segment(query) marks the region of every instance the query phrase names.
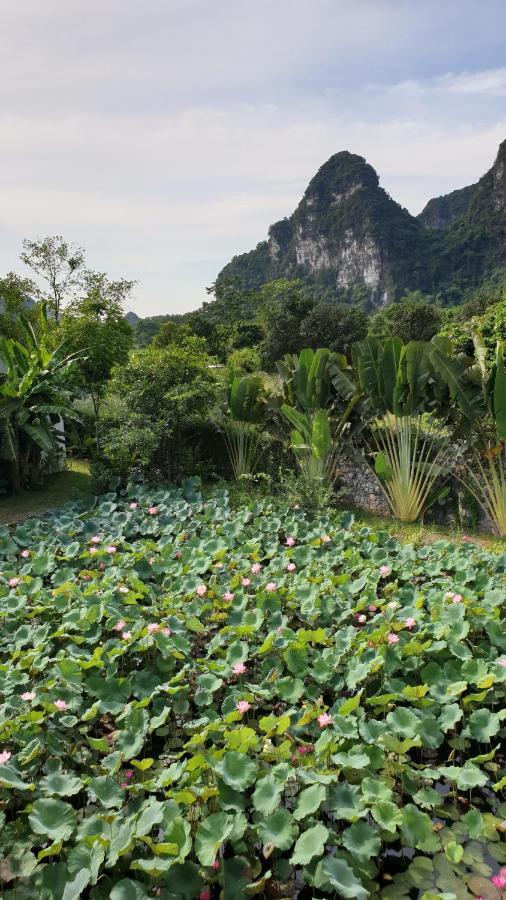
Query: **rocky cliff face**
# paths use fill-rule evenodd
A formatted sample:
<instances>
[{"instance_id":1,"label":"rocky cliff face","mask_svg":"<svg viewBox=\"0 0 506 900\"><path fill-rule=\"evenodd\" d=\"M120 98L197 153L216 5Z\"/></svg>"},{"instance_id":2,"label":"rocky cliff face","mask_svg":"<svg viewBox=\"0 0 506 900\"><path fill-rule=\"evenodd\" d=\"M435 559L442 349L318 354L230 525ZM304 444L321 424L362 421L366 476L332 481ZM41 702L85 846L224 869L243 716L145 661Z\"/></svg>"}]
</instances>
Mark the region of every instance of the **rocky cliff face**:
<instances>
[{"instance_id":1,"label":"rocky cliff face","mask_svg":"<svg viewBox=\"0 0 506 900\"><path fill-rule=\"evenodd\" d=\"M444 292L450 284L455 292L479 282L492 266L506 264L505 222L506 218L506 140L491 170L476 184L430 201L417 219L391 198L380 185L376 172L362 157L346 152L337 153L324 164L310 182L301 201L291 216L271 226L267 239L254 250L236 257L222 270L217 280L218 287L227 277L238 276L245 286L253 288L275 278L301 278L329 295L338 297L357 288L361 299L370 310L388 304L408 290L420 290L433 293Z\"/></svg>"}]
</instances>

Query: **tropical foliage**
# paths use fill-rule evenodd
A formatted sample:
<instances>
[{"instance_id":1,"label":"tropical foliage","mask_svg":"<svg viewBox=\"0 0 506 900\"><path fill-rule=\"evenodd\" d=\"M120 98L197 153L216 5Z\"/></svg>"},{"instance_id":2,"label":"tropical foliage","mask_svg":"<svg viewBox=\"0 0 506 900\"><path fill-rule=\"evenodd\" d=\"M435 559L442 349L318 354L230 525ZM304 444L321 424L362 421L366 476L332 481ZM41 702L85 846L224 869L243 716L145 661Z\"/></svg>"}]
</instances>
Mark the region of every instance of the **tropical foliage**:
<instances>
[{"instance_id":1,"label":"tropical foliage","mask_svg":"<svg viewBox=\"0 0 506 900\"><path fill-rule=\"evenodd\" d=\"M243 376L232 374L227 388L227 411L223 429L232 472L235 479L251 476L254 472L259 460L261 452L261 434L257 426L263 416L267 394L262 377L258 375L247 375Z\"/></svg>"},{"instance_id":2,"label":"tropical foliage","mask_svg":"<svg viewBox=\"0 0 506 900\"><path fill-rule=\"evenodd\" d=\"M40 334L38 338L30 323L25 321L25 343L0 336L0 365L5 370L0 375L0 456L7 468L11 489L16 492L37 482L41 477L43 459L49 460L60 452L64 438L62 431L57 427L63 417L73 420L77 417L71 405L76 395L76 389L71 377L77 363L84 355L83 351L69 354L65 345L61 344L55 349L50 348L49 332L45 306L40 306Z\"/></svg>"},{"instance_id":3,"label":"tropical foliage","mask_svg":"<svg viewBox=\"0 0 506 900\"><path fill-rule=\"evenodd\" d=\"M402 546L385 533L354 527L351 515L308 520L303 511L265 501L232 511L223 492L202 498L195 480L176 490L131 487L122 499L112 493L87 510L69 504L44 520L32 520L0 534L0 692L1 890L4 900L164 898L319 897L445 898L498 900L506 878L506 761L504 756L506 681L505 557L492 557L473 545Z\"/></svg>"}]
</instances>

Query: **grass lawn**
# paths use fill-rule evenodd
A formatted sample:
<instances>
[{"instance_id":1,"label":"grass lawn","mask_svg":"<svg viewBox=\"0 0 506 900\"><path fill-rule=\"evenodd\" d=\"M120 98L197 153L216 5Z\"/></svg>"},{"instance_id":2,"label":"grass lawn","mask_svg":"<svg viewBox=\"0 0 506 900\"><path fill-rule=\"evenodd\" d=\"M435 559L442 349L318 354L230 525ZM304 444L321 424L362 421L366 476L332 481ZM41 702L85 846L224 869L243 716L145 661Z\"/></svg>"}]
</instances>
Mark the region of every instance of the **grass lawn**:
<instances>
[{"instance_id":1,"label":"grass lawn","mask_svg":"<svg viewBox=\"0 0 506 900\"><path fill-rule=\"evenodd\" d=\"M44 514L48 510L85 495L91 491L91 479L88 460L73 459L67 461L67 467L65 471L48 476L42 487L28 491L24 491L19 495L0 498L0 524L8 524L17 522L30 517Z\"/></svg>"}]
</instances>

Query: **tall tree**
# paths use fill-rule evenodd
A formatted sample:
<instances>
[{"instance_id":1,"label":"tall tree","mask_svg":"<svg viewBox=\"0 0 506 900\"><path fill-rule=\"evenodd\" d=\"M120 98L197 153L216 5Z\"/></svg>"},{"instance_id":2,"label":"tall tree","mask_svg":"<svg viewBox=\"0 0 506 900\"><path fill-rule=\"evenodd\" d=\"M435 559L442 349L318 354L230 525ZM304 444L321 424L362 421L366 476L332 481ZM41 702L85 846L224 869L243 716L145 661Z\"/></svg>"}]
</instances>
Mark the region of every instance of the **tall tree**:
<instances>
[{"instance_id":1,"label":"tall tree","mask_svg":"<svg viewBox=\"0 0 506 900\"><path fill-rule=\"evenodd\" d=\"M91 397L93 403L98 442L98 422L101 400L113 366L126 362L133 343L133 331L131 325L125 320L123 306L135 283L124 279L110 281L105 274L86 271L83 276L84 296L71 302L64 312L60 324L59 333L73 352L85 348L86 358L79 362L82 380Z\"/></svg>"},{"instance_id":2,"label":"tall tree","mask_svg":"<svg viewBox=\"0 0 506 900\"><path fill-rule=\"evenodd\" d=\"M56 321L59 321L63 307L68 299L73 296L76 289L82 281L85 257L84 252L80 247L66 242L61 235L47 237L37 241L24 240L22 246L21 260L49 285L49 290L42 294L47 301Z\"/></svg>"},{"instance_id":3,"label":"tall tree","mask_svg":"<svg viewBox=\"0 0 506 900\"><path fill-rule=\"evenodd\" d=\"M36 295L36 287L30 279L21 277L11 271L4 277L0 279L0 336L17 340L24 344L26 337L26 333L21 324L21 318L22 314L35 325L37 309L33 299Z\"/></svg>"}]
</instances>

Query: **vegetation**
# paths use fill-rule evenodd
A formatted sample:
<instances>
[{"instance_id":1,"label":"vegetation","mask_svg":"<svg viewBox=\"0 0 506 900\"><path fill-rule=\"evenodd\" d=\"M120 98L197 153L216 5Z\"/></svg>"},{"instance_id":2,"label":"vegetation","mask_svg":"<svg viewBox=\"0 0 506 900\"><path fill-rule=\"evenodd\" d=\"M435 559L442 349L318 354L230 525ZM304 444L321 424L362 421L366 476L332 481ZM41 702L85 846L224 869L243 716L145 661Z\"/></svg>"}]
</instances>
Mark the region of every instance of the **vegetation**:
<instances>
[{"instance_id":1,"label":"vegetation","mask_svg":"<svg viewBox=\"0 0 506 900\"><path fill-rule=\"evenodd\" d=\"M459 549L444 541L418 550L400 545L385 532L353 526L352 515L311 520L301 511L267 501L231 512L223 492L202 500L196 482L175 489L132 488L121 498L110 496L88 510L70 504L41 521L36 519L0 535L1 654L4 715L0 745L0 782L2 786L2 894L5 900L39 897L141 898L156 895L172 898L274 896L407 898L410 894L499 897L500 872L506 863L503 740L506 673L504 630L504 560L465 544Z\"/></svg>"}]
</instances>

